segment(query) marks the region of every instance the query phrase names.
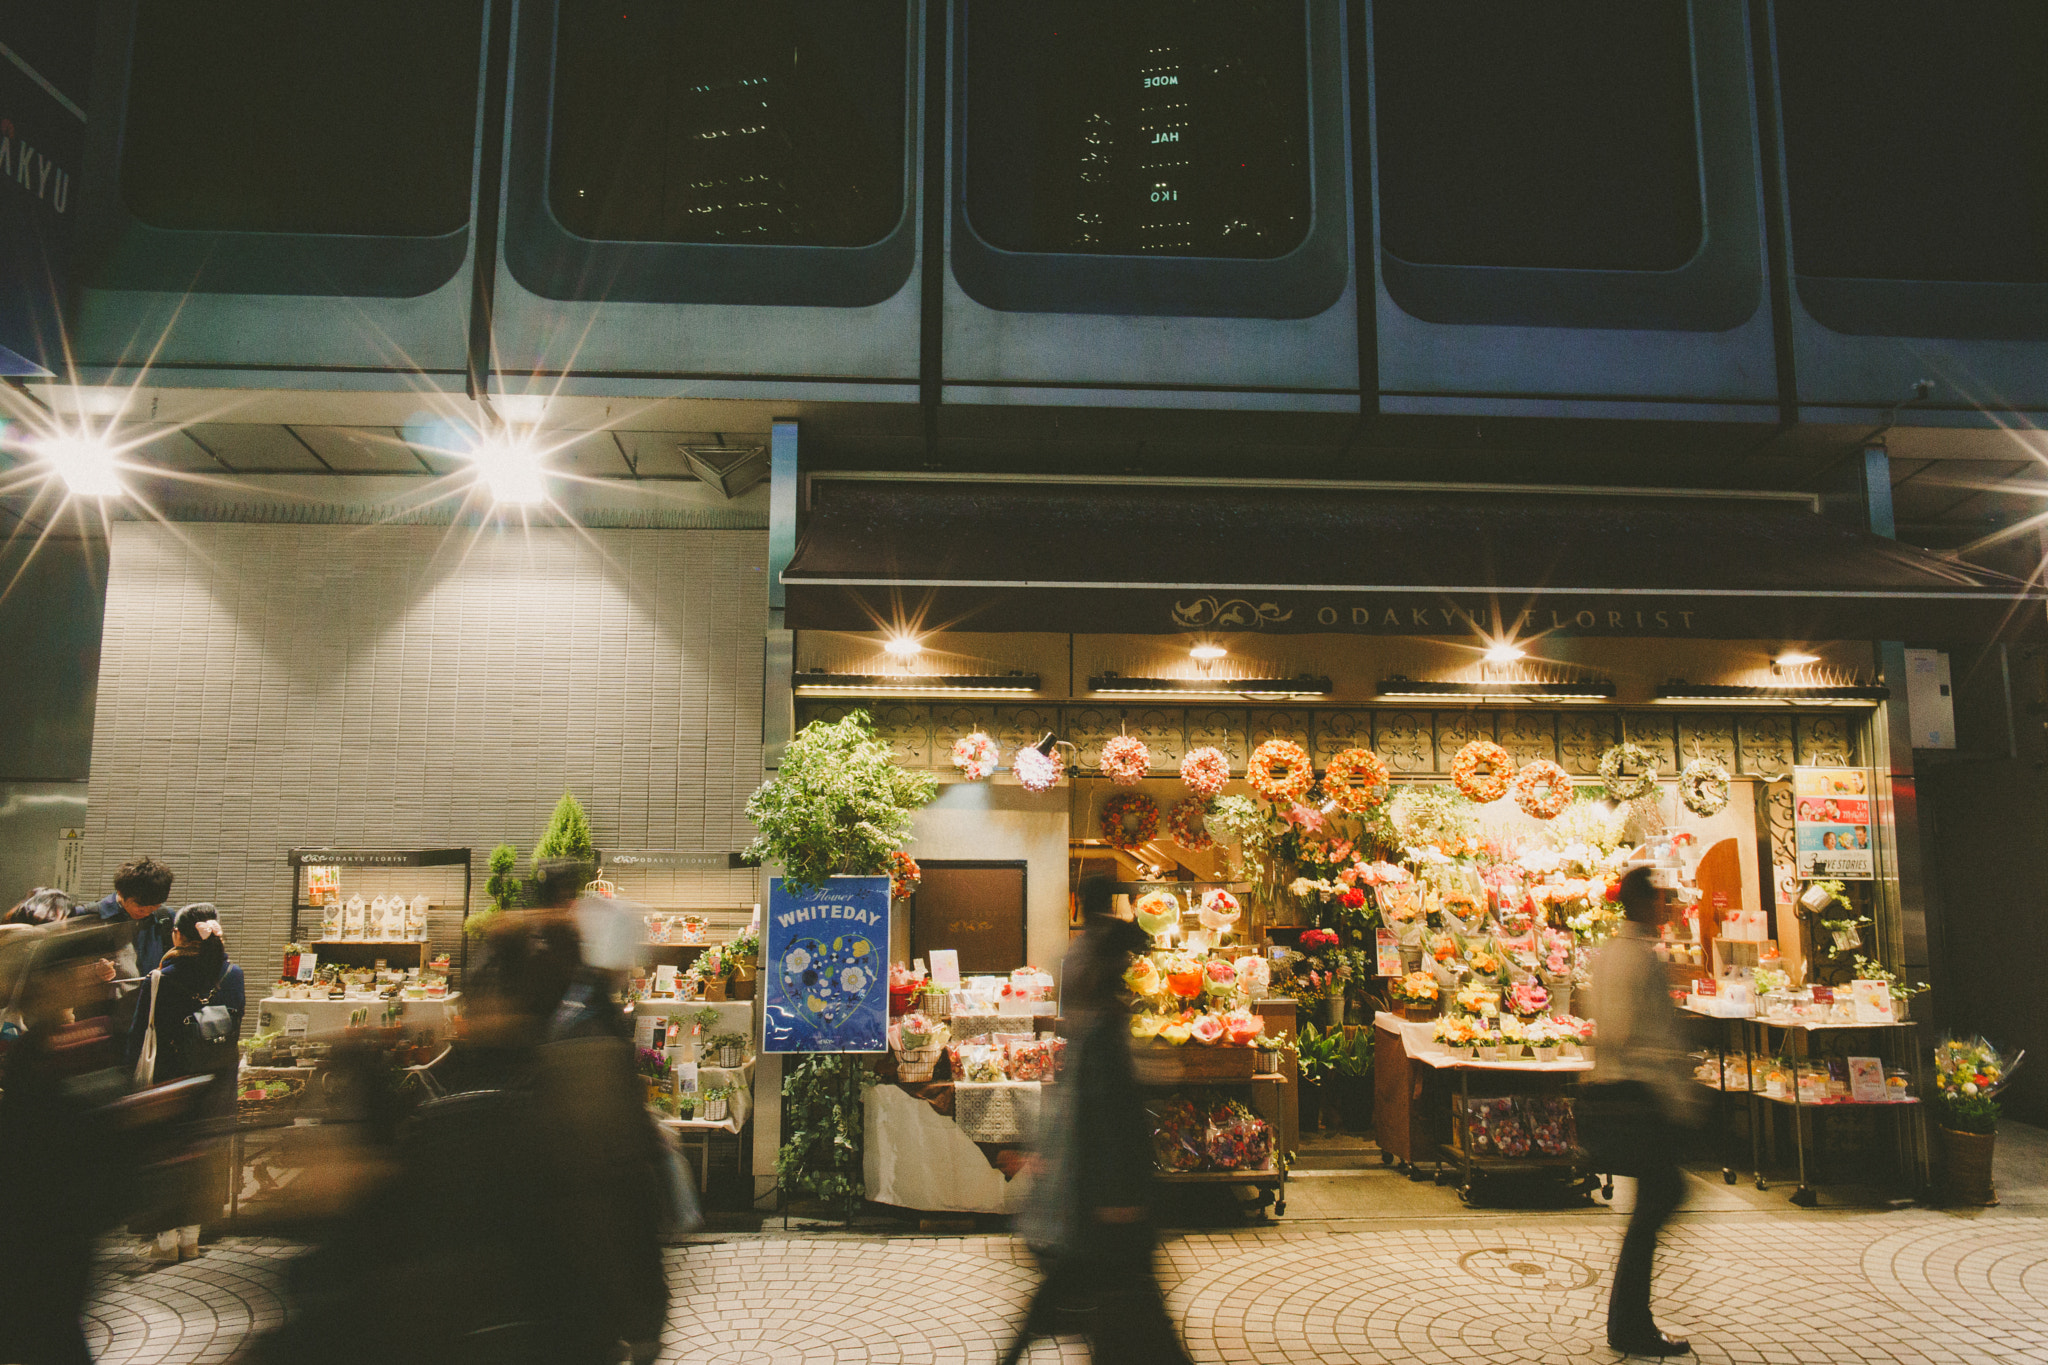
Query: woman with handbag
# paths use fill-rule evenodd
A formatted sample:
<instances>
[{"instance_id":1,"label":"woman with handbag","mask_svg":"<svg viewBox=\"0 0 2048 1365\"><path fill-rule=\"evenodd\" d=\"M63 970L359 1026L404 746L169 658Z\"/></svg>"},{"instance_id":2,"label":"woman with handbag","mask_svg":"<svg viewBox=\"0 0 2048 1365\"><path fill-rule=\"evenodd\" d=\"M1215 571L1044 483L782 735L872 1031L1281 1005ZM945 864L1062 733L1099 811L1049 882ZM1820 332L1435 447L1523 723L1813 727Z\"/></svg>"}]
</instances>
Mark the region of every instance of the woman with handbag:
<instances>
[{"instance_id":1,"label":"woman with handbag","mask_svg":"<svg viewBox=\"0 0 2048 1365\"><path fill-rule=\"evenodd\" d=\"M1702 1094L1694 1087L1665 968L1652 947L1674 907L1670 895L1654 882L1651 868L1638 866L1624 875L1617 890L1625 919L1619 933L1601 946L1591 961L1591 1012L1598 1045L1591 1083L1582 1087L1577 1105L1581 1139L1596 1169L1636 1179L1635 1203L1612 1280L1606 1329L1610 1346L1627 1354L1666 1357L1689 1353L1687 1340L1665 1334L1655 1325L1649 1304L1655 1249L1662 1228L1683 1201L1685 1177L1676 1161L1684 1130L1696 1126Z\"/></svg>"},{"instance_id":2,"label":"woman with handbag","mask_svg":"<svg viewBox=\"0 0 2048 1365\"><path fill-rule=\"evenodd\" d=\"M171 1197L141 1220L134 1230L156 1236L148 1254L156 1261L197 1257L200 1223L216 1217L227 1198L228 1150L225 1137L212 1137L210 1129L234 1118L238 1036L246 1002L242 969L229 962L215 906L199 902L181 908L173 919L173 945L141 991L144 1003L137 1009L128 1039L128 1057L138 1085L146 1086L190 1076L213 1075L215 1082L200 1110L194 1137L200 1156L185 1163L187 1177L176 1182Z\"/></svg>"}]
</instances>

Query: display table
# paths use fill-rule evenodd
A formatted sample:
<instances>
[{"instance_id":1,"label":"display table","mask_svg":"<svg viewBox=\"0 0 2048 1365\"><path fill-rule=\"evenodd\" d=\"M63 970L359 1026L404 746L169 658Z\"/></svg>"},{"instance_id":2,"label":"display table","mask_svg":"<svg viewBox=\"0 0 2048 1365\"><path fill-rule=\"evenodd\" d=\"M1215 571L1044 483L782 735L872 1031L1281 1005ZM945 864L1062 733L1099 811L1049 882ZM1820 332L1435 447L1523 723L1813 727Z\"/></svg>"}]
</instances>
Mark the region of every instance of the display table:
<instances>
[{"instance_id":1,"label":"display table","mask_svg":"<svg viewBox=\"0 0 2048 1365\"><path fill-rule=\"evenodd\" d=\"M709 1001L673 999L642 999L629 1002L630 1018L658 1017L663 1018L688 1017L709 1008L718 1014L718 1023L710 1031L716 1033L738 1033L754 1039L754 1001Z\"/></svg>"},{"instance_id":2,"label":"display table","mask_svg":"<svg viewBox=\"0 0 2048 1365\"><path fill-rule=\"evenodd\" d=\"M438 1039L448 1035L451 1019L462 1012L462 997L459 991L438 999L388 1001L380 998L334 999L289 999L269 996L259 1001L258 1033L285 1032L290 1016L305 1015L307 1037L341 1033L354 1012L366 1010L371 1027L380 1025L384 1011L394 1003L402 1007L399 1025L410 1033L428 1032Z\"/></svg>"},{"instance_id":3,"label":"display table","mask_svg":"<svg viewBox=\"0 0 2048 1365\"><path fill-rule=\"evenodd\" d=\"M864 1173L867 1198L879 1203L928 1212L1014 1213L1023 1207L1031 1179L1027 1172L1007 1179L956 1121L939 1113L929 1101L890 1083L870 1086L864 1094Z\"/></svg>"}]
</instances>

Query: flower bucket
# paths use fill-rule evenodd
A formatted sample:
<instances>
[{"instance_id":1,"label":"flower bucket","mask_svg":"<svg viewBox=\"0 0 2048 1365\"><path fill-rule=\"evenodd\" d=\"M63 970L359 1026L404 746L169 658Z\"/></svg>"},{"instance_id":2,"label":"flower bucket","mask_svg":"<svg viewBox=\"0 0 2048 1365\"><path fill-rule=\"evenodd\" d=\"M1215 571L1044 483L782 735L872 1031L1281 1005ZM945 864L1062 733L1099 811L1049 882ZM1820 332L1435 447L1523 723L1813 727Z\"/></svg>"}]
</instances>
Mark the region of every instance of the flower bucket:
<instances>
[{"instance_id":1,"label":"flower bucket","mask_svg":"<svg viewBox=\"0 0 2048 1365\"><path fill-rule=\"evenodd\" d=\"M723 1122L727 1120L729 1103L726 1099L702 1100L697 1116L700 1120L708 1122Z\"/></svg>"},{"instance_id":2,"label":"flower bucket","mask_svg":"<svg viewBox=\"0 0 2048 1365\"><path fill-rule=\"evenodd\" d=\"M1318 1082L1301 1081L1297 1087L1298 1117L1298 1129L1303 1132L1319 1131L1321 1124L1322 1087Z\"/></svg>"},{"instance_id":3,"label":"flower bucket","mask_svg":"<svg viewBox=\"0 0 2048 1365\"><path fill-rule=\"evenodd\" d=\"M898 1080L910 1082L922 1082L931 1080L938 1058L943 1055L944 1048L934 1046L915 1049L906 1049L898 1053Z\"/></svg>"},{"instance_id":4,"label":"flower bucket","mask_svg":"<svg viewBox=\"0 0 2048 1365\"><path fill-rule=\"evenodd\" d=\"M717 1065L722 1068L729 1069L737 1069L744 1063L744 1046L721 1046L717 1052Z\"/></svg>"},{"instance_id":5,"label":"flower bucket","mask_svg":"<svg viewBox=\"0 0 2048 1365\"><path fill-rule=\"evenodd\" d=\"M1329 1028L1339 1026L1342 1021L1343 1001L1341 997L1329 996L1318 1000L1315 1007L1316 1021L1320 1027Z\"/></svg>"},{"instance_id":6,"label":"flower bucket","mask_svg":"<svg viewBox=\"0 0 2048 1365\"><path fill-rule=\"evenodd\" d=\"M1551 1063L1557 1061L1559 1049L1556 1045L1538 1045L1533 1048L1535 1060L1539 1063Z\"/></svg>"},{"instance_id":7,"label":"flower bucket","mask_svg":"<svg viewBox=\"0 0 2048 1365\"><path fill-rule=\"evenodd\" d=\"M1995 1134L1972 1134L1939 1127L1942 1162L1936 1189L1943 1204L1988 1208L1999 1203L1992 1181L1992 1167L1995 1145Z\"/></svg>"}]
</instances>

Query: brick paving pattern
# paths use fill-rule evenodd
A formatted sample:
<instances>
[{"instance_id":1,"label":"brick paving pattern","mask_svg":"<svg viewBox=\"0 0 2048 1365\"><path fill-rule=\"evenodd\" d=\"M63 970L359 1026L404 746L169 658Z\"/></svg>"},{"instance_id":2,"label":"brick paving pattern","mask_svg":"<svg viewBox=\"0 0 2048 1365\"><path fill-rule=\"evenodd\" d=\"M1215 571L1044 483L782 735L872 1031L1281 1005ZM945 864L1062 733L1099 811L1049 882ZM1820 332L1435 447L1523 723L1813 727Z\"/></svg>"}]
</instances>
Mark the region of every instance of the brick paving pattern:
<instances>
[{"instance_id":1,"label":"brick paving pattern","mask_svg":"<svg viewBox=\"0 0 2048 1365\"><path fill-rule=\"evenodd\" d=\"M1373 1361L1483 1365L1608 1359L1602 1317L1619 1218L1496 1213L1358 1230L1311 1223L1169 1237L1161 1263L1172 1306L1197 1360L1235 1365L1313 1365ZM2048 1359L2048 1220L2011 1213L1964 1217L1914 1210L1887 1214L1776 1213L1694 1217L1673 1227L1661 1257L1657 1290L1660 1313L1711 1365L2034 1364ZM757 1236L704 1241L669 1251L675 1301L663 1359L681 1365L975 1365L993 1361L1035 1281L1028 1254L1010 1237ZM224 1238L193 1263L154 1268L127 1254L111 1255L93 1311L93 1346L105 1365L181 1365L232 1360L250 1334L279 1320L281 1267L292 1246L263 1238ZM1029 1358L1038 1365L1086 1359L1079 1342L1039 1343Z\"/></svg>"}]
</instances>

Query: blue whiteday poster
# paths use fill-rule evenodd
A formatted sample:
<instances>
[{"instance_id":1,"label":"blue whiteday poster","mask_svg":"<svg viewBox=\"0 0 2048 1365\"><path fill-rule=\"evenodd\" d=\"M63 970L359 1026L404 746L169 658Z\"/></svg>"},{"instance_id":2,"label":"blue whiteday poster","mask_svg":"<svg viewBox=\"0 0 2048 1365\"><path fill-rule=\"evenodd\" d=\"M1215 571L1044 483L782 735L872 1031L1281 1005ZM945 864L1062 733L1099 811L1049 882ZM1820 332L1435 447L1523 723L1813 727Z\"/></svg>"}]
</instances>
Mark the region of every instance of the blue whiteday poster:
<instances>
[{"instance_id":1,"label":"blue whiteday poster","mask_svg":"<svg viewBox=\"0 0 2048 1365\"><path fill-rule=\"evenodd\" d=\"M832 878L825 886L799 895L786 890L783 878L772 878L759 979L765 993L763 1050L772 1053L869 1053L887 1050L887 966L891 882L887 876Z\"/></svg>"}]
</instances>

